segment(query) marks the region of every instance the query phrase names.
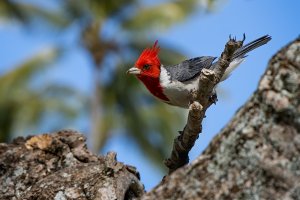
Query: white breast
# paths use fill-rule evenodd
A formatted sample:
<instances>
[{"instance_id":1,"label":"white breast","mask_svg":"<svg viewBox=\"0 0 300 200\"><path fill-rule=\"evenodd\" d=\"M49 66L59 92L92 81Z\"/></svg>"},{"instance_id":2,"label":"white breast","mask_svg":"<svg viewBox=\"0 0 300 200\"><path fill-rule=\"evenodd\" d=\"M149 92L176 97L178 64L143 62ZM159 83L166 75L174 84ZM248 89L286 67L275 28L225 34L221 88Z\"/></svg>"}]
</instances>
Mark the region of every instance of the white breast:
<instances>
[{"instance_id":1,"label":"white breast","mask_svg":"<svg viewBox=\"0 0 300 200\"><path fill-rule=\"evenodd\" d=\"M199 80L198 82L199 77L197 77L191 80L184 82L180 82L175 80L171 80L170 76L167 71L163 66L161 66L160 81L164 93L170 101L169 103L175 106L183 107L184 108L188 108L190 101L190 97L191 91L193 91L197 89Z\"/></svg>"}]
</instances>

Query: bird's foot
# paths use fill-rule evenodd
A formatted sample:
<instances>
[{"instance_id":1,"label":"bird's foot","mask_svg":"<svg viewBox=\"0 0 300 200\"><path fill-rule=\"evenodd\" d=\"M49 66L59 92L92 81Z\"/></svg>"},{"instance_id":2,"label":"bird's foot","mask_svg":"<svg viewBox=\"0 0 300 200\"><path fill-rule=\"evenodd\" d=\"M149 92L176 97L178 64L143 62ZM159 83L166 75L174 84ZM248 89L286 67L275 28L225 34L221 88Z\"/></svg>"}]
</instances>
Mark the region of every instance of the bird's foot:
<instances>
[{"instance_id":1,"label":"bird's foot","mask_svg":"<svg viewBox=\"0 0 300 200\"><path fill-rule=\"evenodd\" d=\"M216 104L217 100L218 102L217 93L214 91L210 97L209 96L209 101L214 104Z\"/></svg>"}]
</instances>

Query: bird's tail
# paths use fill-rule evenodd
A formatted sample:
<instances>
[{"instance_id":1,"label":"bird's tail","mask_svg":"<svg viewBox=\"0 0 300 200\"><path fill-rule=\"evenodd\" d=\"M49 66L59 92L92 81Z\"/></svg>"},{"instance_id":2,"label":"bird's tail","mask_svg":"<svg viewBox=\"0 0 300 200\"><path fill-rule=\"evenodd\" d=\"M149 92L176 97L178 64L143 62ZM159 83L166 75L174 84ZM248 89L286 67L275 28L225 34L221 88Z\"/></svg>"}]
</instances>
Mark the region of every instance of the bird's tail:
<instances>
[{"instance_id":1,"label":"bird's tail","mask_svg":"<svg viewBox=\"0 0 300 200\"><path fill-rule=\"evenodd\" d=\"M251 51L267 43L271 40L271 36L267 35L265 35L247 44L236 50L233 56L232 60L239 58L243 58L247 56L246 54Z\"/></svg>"},{"instance_id":2,"label":"bird's tail","mask_svg":"<svg viewBox=\"0 0 300 200\"><path fill-rule=\"evenodd\" d=\"M267 43L271 40L271 36L267 35L265 35L241 47L235 51L230 63L229 67L226 70L221 80L222 81L228 78L232 71L243 62L245 57L247 57L247 53Z\"/></svg>"}]
</instances>

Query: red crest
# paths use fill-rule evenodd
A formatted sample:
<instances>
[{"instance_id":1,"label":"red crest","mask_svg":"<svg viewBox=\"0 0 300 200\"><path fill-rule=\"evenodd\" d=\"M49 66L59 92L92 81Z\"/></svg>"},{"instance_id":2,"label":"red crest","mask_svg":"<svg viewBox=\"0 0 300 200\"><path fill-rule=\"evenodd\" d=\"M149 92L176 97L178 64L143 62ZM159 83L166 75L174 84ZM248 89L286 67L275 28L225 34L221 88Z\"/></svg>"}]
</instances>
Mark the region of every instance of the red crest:
<instances>
[{"instance_id":1,"label":"red crest","mask_svg":"<svg viewBox=\"0 0 300 200\"><path fill-rule=\"evenodd\" d=\"M137 61L136 60L136 64L135 62L136 67L141 67L145 65L146 64L150 64L154 66L158 66L159 67L161 63L160 62L158 55L160 49L158 45L158 41L156 39L156 41L153 46L153 47L145 49L141 54Z\"/></svg>"}]
</instances>

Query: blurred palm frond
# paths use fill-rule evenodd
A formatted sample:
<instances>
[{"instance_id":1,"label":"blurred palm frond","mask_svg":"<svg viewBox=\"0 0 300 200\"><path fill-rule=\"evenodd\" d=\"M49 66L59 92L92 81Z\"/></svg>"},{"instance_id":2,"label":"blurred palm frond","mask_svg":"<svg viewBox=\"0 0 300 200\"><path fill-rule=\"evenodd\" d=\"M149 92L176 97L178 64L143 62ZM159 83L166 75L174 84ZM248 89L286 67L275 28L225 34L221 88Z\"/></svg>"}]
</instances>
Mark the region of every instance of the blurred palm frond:
<instances>
[{"instance_id":1,"label":"blurred palm frond","mask_svg":"<svg viewBox=\"0 0 300 200\"><path fill-rule=\"evenodd\" d=\"M87 97L75 91L75 89L57 84L34 88L34 80L51 62L55 61L60 52L54 49L46 53L37 55L0 77L0 140L7 140L15 129L24 130L28 127L42 123L44 117L56 115L62 117L61 123L65 123L71 118L85 111L78 109L78 104L90 105L84 110L92 113L92 140L96 149L101 149L109 137L118 130L134 139L146 155L161 167L162 160L166 155L178 127L182 123L183 110L179 110L159 102L149 95L143 86L133 77L125 76L125 66L132 66L139 53L145 48L153 45L153 36L157 37L157 30L164 30L184 20L197 10L210 10L218 0L186 0L164 1L145 6L145 2L138 0L103 1L95 0L75 0L53 1L56 9L50 9L20 0L0 1L0 19L4 19L9 21L16 20L32 28L40 26L41 24L57 28L63 32L71 25L75 23L79 23L81 38L77 41L89 54L94 63L93 68L94 84L91 97ZM163 43L160 53L161 62L167 64L175 64L185 59L183 52L174 47ZM103 76L105 70L110 72Z\"/></svg>"}]
</instances>

